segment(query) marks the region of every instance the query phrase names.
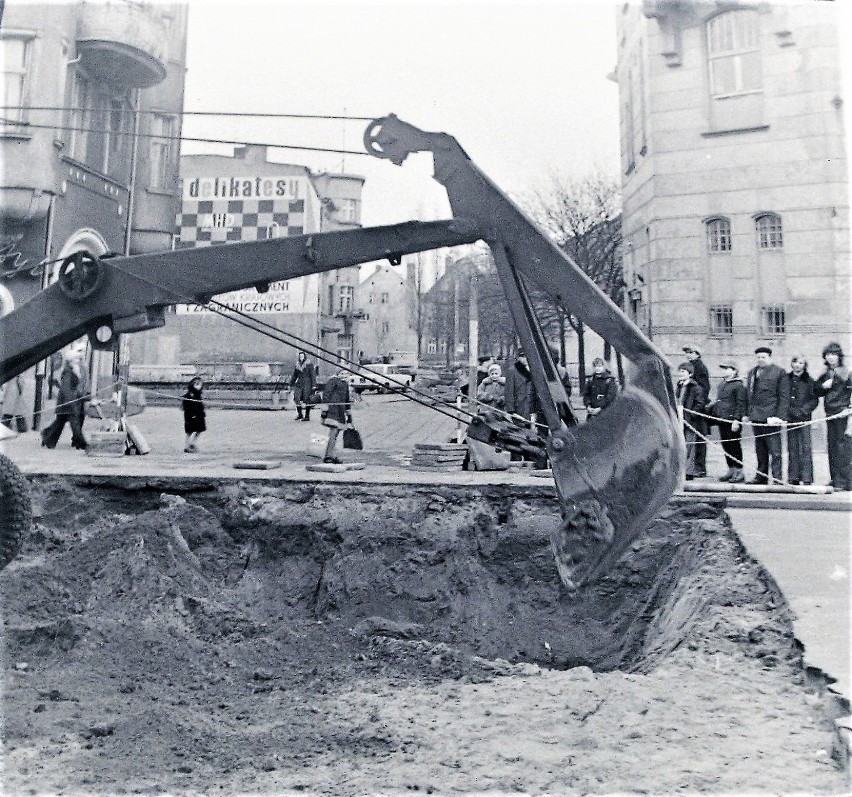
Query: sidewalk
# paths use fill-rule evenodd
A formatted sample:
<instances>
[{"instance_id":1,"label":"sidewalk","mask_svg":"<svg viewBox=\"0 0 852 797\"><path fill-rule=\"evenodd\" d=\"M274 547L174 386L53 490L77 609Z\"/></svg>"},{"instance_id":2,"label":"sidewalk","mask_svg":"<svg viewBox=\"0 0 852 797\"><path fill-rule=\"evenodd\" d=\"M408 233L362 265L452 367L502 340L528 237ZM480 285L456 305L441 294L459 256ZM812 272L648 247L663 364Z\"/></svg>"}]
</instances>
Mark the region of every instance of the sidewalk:
<instances>
[{"instance_id":1,"label":"sidewalk","mask_svg":"<svg viewBox=\"0 0 852 797\"><path fill-rule=\"evenodd\" d=\"M325 438L328 430L321 425L319 412L313 411L309 423L295 421L294 409L274 411L222 409L207 403L207 432L202 435L199 454L185 454L182 414L177 402L172 406L152 406L130 420L139 427L153 450L143 457L92 457L70 448L70 432L67 428L56 449L49 451L40 447L38 433L30 432L3 443L4 449L25 473L36 473L151 476L304 480L308 474L304 466L320 461L306 454L312 434ZM529 476L529 472L416 472L407 467L415 443L449 442L457 426L453 419L399 396L368 394L353 404L353 416L364 441L364 452L340 451L343 460L365 462L367 469L339 474L309 473L314 480L390 483L521 484L554 491L552 479ZM784 494L713 494L717 499L725 496L727 507L797 508L847 510L852 506L852 493L836 493L825 496ZM727 470L719 443L715 440L708 446L707 469L711 482ZM824 484L829 480L825 450L814 451L815 484ZM234 463L243 460L267 460L280 463L279 467L267 471L234 469ZM746 438L743 445L746 473L753 473L755 462L753 440ZM104 423L87 418L85 430L98 429ZM689 495L700 498L699 482L691 482ZM45 412L45 426L53 417L51 410Z\"/></svg>"}]
</instances>

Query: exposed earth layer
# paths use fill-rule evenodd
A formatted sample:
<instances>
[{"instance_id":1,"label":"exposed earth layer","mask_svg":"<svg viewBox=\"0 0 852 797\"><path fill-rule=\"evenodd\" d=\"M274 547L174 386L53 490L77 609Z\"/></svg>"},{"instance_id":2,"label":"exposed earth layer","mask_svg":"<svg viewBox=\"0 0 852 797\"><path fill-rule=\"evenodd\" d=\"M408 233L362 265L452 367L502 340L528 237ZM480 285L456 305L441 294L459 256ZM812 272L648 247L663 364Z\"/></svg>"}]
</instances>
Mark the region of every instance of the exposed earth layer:
<instances>
[{"instance_id":1,"label":"exposed earth layer","mask_svg":"<svg viewBox=\"0 0 852 797\"><path fill-rule=\"evenodd\" d=\"M831 758L833 730L824 699L804 675L788 607L769 575L746 552L718 504L672 502L607 577L575 597L561 587L548 541L560 518L552 497L510 488L388 487L239 483L176 495L150 489L92 488L53 478L33 479L35 528L19 558L0 575L4 623L4 794L278 794L291 792L335 794L512 792L573 794L646 793L844 793L850 784Z\"/></svg>"}]
</instances>

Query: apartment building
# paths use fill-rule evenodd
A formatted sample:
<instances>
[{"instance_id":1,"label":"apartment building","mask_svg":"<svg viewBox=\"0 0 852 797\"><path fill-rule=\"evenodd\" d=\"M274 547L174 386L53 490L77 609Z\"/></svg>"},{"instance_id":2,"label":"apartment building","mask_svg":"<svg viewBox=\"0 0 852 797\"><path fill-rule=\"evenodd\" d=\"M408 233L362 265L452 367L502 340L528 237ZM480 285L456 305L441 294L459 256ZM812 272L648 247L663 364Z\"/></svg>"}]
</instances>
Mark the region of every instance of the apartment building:
<instances>
[{"instance_id":1,"label":"apartment building","mask_svg":"<svg viewBox=\"0 0 852 797\"><path fill-rule=\"evenodd\" d=\"M849 195L843 107L846 101L841 80L836 4L830 2L770 3L649 0L618 7L618 61L616 73L620 91L624 258L629 312L650 337L677 362L684 344L698 344L711 368L723 358L750 365L756 345L769 345L783 366L799 351L818 367L822 346L836 339L849 349L850 295Z\"/></svg>"}]
</instances>

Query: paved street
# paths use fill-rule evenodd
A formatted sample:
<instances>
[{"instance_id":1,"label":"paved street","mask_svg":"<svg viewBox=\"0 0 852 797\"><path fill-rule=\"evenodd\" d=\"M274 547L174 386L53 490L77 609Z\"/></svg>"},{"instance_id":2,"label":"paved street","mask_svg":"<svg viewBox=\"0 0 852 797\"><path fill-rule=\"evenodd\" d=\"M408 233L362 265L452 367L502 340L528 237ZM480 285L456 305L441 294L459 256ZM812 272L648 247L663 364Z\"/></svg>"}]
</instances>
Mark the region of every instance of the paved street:
<instances>
[{"instance_id":1,"label":"paved street","mask_svg":"<svg viewBox=\"0 0 852 797\"><path fill-rule=\"evenodd\" d=\"M850 517L849 513L818 511L783 511L760 509L729 509L728 512L741 539L749 552L769 570L797 615L794 625L797 637L805 643L805 661L838 679L837 688L843 696L850 696L850 668L852 660L850 649L850 564L852 560Z\"/></svg>"}]
</instances>

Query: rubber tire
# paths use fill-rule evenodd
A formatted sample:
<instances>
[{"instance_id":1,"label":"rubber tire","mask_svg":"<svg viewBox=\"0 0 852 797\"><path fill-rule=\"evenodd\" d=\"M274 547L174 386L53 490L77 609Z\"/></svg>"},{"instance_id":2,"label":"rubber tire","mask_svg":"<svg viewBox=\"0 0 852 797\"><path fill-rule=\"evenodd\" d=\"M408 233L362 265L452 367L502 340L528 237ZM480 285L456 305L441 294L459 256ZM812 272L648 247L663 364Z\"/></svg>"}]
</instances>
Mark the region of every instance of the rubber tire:
<instances>
[{"instance_id":1,"label":"rubber tire","mask_svg":"<svg viewBox=\"0 0 852 797\"><path fill-rule=\"evenodd\" d=\"M32 508L28 482L22 473L9 458L0 453L0 569L5 568L20 552L24 534L29 532L32 520Z\"/></svg>"}]
</instances>

